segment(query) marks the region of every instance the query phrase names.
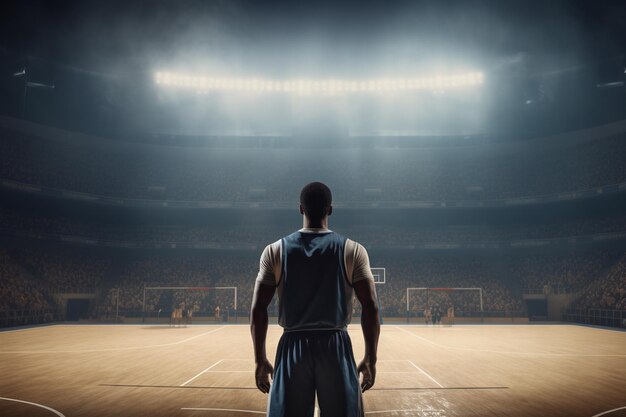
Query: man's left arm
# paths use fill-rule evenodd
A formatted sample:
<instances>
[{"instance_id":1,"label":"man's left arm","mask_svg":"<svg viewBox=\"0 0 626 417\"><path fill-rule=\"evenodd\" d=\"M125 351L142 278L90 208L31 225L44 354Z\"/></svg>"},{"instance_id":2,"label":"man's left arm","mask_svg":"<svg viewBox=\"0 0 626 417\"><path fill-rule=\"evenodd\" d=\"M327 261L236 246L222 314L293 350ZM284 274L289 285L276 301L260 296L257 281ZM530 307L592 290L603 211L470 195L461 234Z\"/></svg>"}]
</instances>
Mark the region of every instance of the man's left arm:
<instances>
[{"instance_id":1,"label":"man's left arm","mask_svg":"<svg viewBox=\"0 0 626 417\"><path fill-rule=\"evenodd\" d=\"M361 245L353 241L350 241L350 255L347 259L352 266L348 272L356 296L362 306L361 323L365 344L365 354L363 359L359 364L357 368L358 372L363 374L363 379L361 386L363 392L371 388L375 384L376 372L377 352L380 329L379 311L374 280L370 266L369 257L365 248Z\"/></svg>"}]
</instances>

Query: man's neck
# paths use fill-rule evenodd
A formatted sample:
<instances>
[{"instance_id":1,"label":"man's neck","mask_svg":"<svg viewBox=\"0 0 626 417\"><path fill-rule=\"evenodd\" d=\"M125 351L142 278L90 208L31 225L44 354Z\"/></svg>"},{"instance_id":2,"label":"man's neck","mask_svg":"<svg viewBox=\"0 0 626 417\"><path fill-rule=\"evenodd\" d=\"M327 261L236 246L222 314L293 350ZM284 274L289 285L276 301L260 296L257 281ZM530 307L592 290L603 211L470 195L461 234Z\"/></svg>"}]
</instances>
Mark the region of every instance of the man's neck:
<instances>
[{"instance_id":1,"label":"man's neck","mask_svg":"<svg viewBox=\"0 0 626 417\"><path fill-rule=\"evenodd\" d=\"M328 220L329 219L325 218L319 221L312 221L305 217L303 219L303 228L306 229L328 229Z\"/></svg>"}]
</instances>

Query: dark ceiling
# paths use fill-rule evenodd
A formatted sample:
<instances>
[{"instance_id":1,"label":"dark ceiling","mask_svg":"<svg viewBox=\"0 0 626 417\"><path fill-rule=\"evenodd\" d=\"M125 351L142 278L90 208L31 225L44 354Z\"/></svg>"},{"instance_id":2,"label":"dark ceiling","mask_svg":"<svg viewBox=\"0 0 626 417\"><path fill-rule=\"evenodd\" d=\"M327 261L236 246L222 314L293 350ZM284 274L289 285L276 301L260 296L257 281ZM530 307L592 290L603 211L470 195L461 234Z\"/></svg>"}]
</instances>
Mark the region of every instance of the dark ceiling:
<instances>
[{"instance_id":1,"label":"dark ceiling","mask_svg":"<svg viewBox=\"0 0 626 417\"><path fill-rule=\"evenodd\" d=\"M623 55L626 42L626 1L431 1L340 2L248 1L233 0L213 1L21 1L2 1L0 47L19 55L32 55L64 64L99 71L114 71L150 69L162 62L185 65L203 60L218 62L221 68L236 68L239 72L252 67L280 73L310 68L313 72L322 67L340 73L350 72L367 67L373 71L393 69L411 70L428 61L466 62L475 67L516 66L517 70L553 70Z\"/></svg>"}]
</instances>

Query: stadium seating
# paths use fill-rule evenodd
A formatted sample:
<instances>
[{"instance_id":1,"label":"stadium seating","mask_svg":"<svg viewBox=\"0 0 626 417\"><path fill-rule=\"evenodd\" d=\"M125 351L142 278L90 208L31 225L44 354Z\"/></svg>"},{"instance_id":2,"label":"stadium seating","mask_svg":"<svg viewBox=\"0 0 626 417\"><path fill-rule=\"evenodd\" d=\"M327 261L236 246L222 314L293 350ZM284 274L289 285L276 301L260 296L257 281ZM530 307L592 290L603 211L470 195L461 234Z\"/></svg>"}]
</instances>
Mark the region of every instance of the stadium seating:
<instances>
[{"instance_id":1,"label":"stadium seating","mask_svg":"<svg viewBox=\"0 0 626 417\"><path fill-rule=\"evenodd\" d=\"M108 224L80 221L71 216L52 215L42 212L32 215L0 205L0 228L17 232L64 237L76 237L105 242L118 242L123 245L129 242L156 243L206 243L235 246L242 248L259 247L293 231L293 227L286 227L269 223L246 224L246 226L229 224L219 225L172 224L168 225L150 224ZM408 227L352 224L333 226L333 229L362 243L368 247L395 247L419 244L506 242L528 239L550 239L626 232L626 215L619 214L588 218L580 218L559 222L529 224L524 223L457 225L437 225L421 224Z\"/></svg>"},{"instance_id":2,"label":"stadium seating","mask_svg":"<svg viewBox=\"0 0 626 417\"><path fill-rule=\"evenodd\" d=\"M238 315L247 315L258 265L258 252L238 252L232 253L165 250L133 253L106 250L101 248L77 249L75 245L65 245L53 248L44 245L40 247L14 248L2 250L2 299L9 302L0 309L41 308L54 306L54 293L60 291L94 291L93 286L98 286L98 305L93 317L110 318L116 309L123 315L139 315L143 305L143 286L224 287L238 287ZM523 288L549 287L574 292L583 291L584 295L578 302L579 307L623 308L626 295L623 282L626 255L620 250L586 252L567 252L551 254L531 253L503 253L498 256L454 253L405 253L393 255L372 251L370 255L373 266L386 267L388 283L378 286L379 300L385 316L402 316L406 314L406 287L478 287L483 289L485 315L524 315ZM199 314L210 315L216 306L233 311L233 293L223 292L218 294L199 291L149 291L146 300L146 313L153 314L160 310L170 311L173 305L184 301ZM453 304L460 314L478 314L480 307L475 296L470 294L431 295L430 303L439 304L444 310ZM423 298L414 298L410 314L419 314L425 302Z\"/></svg>"},{"instance_id":3,"label":"stadium seating","mask_svg":"<svg viewBox=\"0 0 626 417\"><path fill-rule=\"evenodd\" d=\"M609 309L626 311L626 254L617 263L613 264L606 274L599 276L585 287L582 295L574 305L575 308L584 310L593 308L598 309Z\"/></svg>"},{"instance_id":4,"label":"stadium seating","mask_svg":"<svg viewBox=\"0 0 626 417\"><path fill-rule=\"evenodd\" d=\"M0 131L0 179L49 187L69 191L140 200L239 202L281 202L295 205L300 186L313 178L330 183L339 204L352 202L486 200L568 193L626 182L626 133L614 133L569 141L567 137L537 145L536 140L452 147L302 149L285 147L264 149L180 147L118 142L106 139L86 140L62 130L49 138L34 126L29 133L1 126ZM247 314L261 248L292 230L282 226L254 224L216 226L140 224L135 225L88 222L67 214L28 214L4 204L0 206L0 228L3 232L45 240L41 245L0 244L1 310L56 309L55 293L78 291L97 293L98 301L94 316L110 316L114 310L134 315L144 307L143 286L148 285L210 287L217 286L238 287L239 312ZM417 225L413 227L340 224L336 230L370 247L372 265L388 268L388 282L379 287L379 299L385 315L406 315L406 287L481 287L484 291L484 311L505 315L525 314L522 294L527 291L582 293L575 305L580 308L624 309L624 251L580 250L499 252L496 256L476 256L449 251L404 251L401 256L389 256L390 249L415 245L470 244L561 238L626 232L626 215L612 215L534 224L509 222L497 225ZM232 296L154 291L146 294L146 311L167 310L183 300L208 315L217 304L230 309ZM473 295L441 294L430 300L472 315L479 308ZM193 242L208 250L192 252L172 248ZM132 251L133 243L149 243L151 249ZM75 244L49 244L48 237ZM416 297L415 313L425 302Z\"/></svg>"},{"instance_id":5,"label":"stadium seating","mask_svg":"<svg viewBox=\"0 0 626 417\"><path fill-rule=\"evenodd\" d=\"M52 296L53 292L46 283L34 278L18 261L11 256L7 250L0 248L0 327L37 324L51 322L60 318Z\"/></svg>"},{"instance_id":6,"label":"stadium seating","mask_svg":"<svg viewBox=\"0 0 626 417\"><path fill-rule=\"evenodd\" d=\"M626 182L625 160L626 144L624 133L589 141L524 147L524 143L470 146L455 148L409 148L306 150L294 148L262 149L224 149L169 147L123 143L109 141L83 142L46 138L3 130L0 142L0 178L59 189L109 196L145 199L192 201L257 201L290 202L301 186L313 177L332 185L338 201L433 201L502 199L563 193Z\"/></svg>"}]
</instances>

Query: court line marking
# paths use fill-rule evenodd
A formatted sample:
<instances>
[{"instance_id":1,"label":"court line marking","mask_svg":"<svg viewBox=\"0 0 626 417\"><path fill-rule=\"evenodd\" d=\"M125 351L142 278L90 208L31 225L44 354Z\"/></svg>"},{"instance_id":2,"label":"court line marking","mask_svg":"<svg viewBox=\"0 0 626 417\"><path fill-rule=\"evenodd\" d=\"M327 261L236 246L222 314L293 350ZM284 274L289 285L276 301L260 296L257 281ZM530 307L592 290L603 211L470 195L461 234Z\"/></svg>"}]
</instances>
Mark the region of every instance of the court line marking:
<instances>
[{"instance_id":1,"label":"court line marking","mask_svg":"<svg viewBox=\"0 0 626 417\"><path fill-rule=\"evenodd\" d=\"M262 414L266 414L266 411L260 411L240 409L209 408L195 407L185 407L180 410L191 411L217 411L238 412L243 413ZM393 409L389 410L381 410L365 412L365 414L379 414L383 413L404 412L412 412L416 411L421 412L434 412L439 413L444 410L424 409ZM319 408L316 407L314 416L319 416Z\"/></svg>"},{"instance_id":2,"label":"court line marking","mask_svg":"<svg viewBox=\"0 0 626 417\"><path fill-rule=\"evenodd\" d=\"M574 357L626 357L626 354L594 354L572 353L560 353L538 352L523 352L503 351L482 349L445 345L435 342L395 325L393 327L411 335L418 339L438 347L449 350L458 350L502 354L510 355L533 356L560 357L565 357L569 356Z\"/></svg>"},{"instance_id":3,"label":"court line marking","mask_svg":"<svg viewBox=\"0 0 626 417\"><path fill-rule=\"evenodd\" d=\"M254 370L208 370L207 373L254 373ZM378 371L377 374L410 374L419 373L419 371ZM253 362L253 359L233 358L225 358L220 361L227 362L225 361L248 362ZM409 361L406 359L380 359L376 362L404 362Z\"/></svg>"},{"instance_id":4,"label":"court line marking","mask_svg":"<svg viewBox=\"0 0 626 417\"><path fill-rule=\"evenodd\" d=\"M59 417L65 417L65 415L58 411L50 407L40 404L23 400L16 399L4 397L0 397L0 400L9 401L27 404L47 410L53 413Z\"/></svg>"},{"instance_id":5,"label":"court line marking","mask_svg":"<svg viewBox=\"0 0 626 417\"><path fill-rule=\"evenodd\" d=\"M165 347L178 345L195 339L218 331L226 327L225 325L220 327L179 341L169 343L149 345L114 348L96 349L74 350L43 350L35 351L37 350L30 351L26 350L20 351L0 351L0 354L38 354L61 353L90 353L116 351L137 350L143 349Z\"/></svg>"},{"instance_id":6,"label":"court line marking","mask_svg":"<svg viewBox=\"0 0 626 417\"><path fill-rule=\"evenodd\" d=\"M377 363L382 362L404 362L407 360L405 359L379 359L378 358ZM222 360L227 361L239 361L254 362L254 360L253 359L233 358L225 358Z\"/></svg>"},{"instance_id":7,"label":"court line marking","mask_svg":"<svg viewBox=\"0 0 626 417\"><path fill-rule=\"evenodd\" d=\"M235 409L213 408L193 408L189 407L187 408L181 408L181 410L192 411L221 411L236 412L247 413L262 414L266 414L266 411L244 410L246 409Z\"/></svg>"},{"instance_id":8,"label":"court line marking","mask_svg":"<svg viewBox=\"0 0 626 417\"><path fill-rule=\"evenodd\" d=\"M60 324L41 324L39 325L35 325L27 327L22 327L15 329L11 329L9 328L0 330L0 334L1 336L3 333L22 332L22 331L35 330L50 327L57 327L62 325Z\"/></svg>"},{"instance_id":9,"label":"court line marking","mask_svg":"<svg viewBox=\"0 0 626 417\"><path fill-rule=\"evenodd\" d=\"M441 384L429 374L424 370L418 366L412 361L411 360L407 360L410 364L418 370L441 388L443 388L445 387Z\"/></svg>"},{"instance_id":10,"label":"court line marking","mask_svg":"<svg viewBox=\"0 0 626 417\"><path fill-rule=\"evenodd\" d=\"M99 386L108 387L131 388L173 389L195 389L218 390L258 390L257 387L210 386L194 386L164 385L152 385L130 384L99 384ZM414 387L392 388L372 388L368 391L418 391L441 390L490 390L511 389L507 386L454 386L452 387Z\"/></svg>"},{"instance_id":11,"label":"court line marking","mask_svg":"<svg viewBox=\"0 0 626 417\"><path fill-rule=\"evenodd\" d=\"M207 371L207 373L254 373L254 370L209 370L211 371ZM377 371L377 375L380 374L416 374L420 372L415 371Z\"/></svg>"},{"instance_id":12,"label":"court line marking","mask_svg":"<svg viewBox=\"0 0 626 417\"><path fill-rule=\"evenodd\" d=\"M437 413L445 412L445 410L425 409L395 409L391 410L382 410L365 412L365 414L375 414L384 413L403 412L412 412L416 411L420 412Z\"/></svg>"},{"instance_id":13,"label":"court line marking","mask_svg":"<svg viewBox=\"0 0 626 417\"><path fill-rule=\"evenodd\" d=\"M199 377L208 371L222 362L223 362L223 359L221 359L208 367L202 371L180 385L182 387L183 387L192 382Z\"/></svg>"},{"instance_id":14,"label":"court line marking","mask_svg":"<svg viewBox=\"0 0 626 417\"><path fill-rule=\"evenodd\" d=\"M214 386L191 386L169 385L152 385L130 384L99 384L99 386L108 387L135 388L145 388L168 389L200 389L223 390L258 390L258 387L248 387Z\"/></svg>"},{"instance_id":15,"label":"court line marking","mask_svg":"<svg viewBox=\"0 0 626 417\"><path fill-rule=\"evenodd\" d=\"M593 416L591 417L598 417L609 414L613 412L621 410L626 409L626 406L621 406L623 407L620 407L605 411L600 413Z\"/></svg>"},{"instance_id":16,"label":"court line marking","mask_svg":"<svg viewBox=\"0 0 626 417\"><path fill-rule=\"evenodd\" d=\"M393 388L371 388L370 391L402 391L439 390L451 390L449 391L458 390L494 390L511 389L507 386L479 386L465 387L415 387Z\"/></svg>"}]
</instances>

